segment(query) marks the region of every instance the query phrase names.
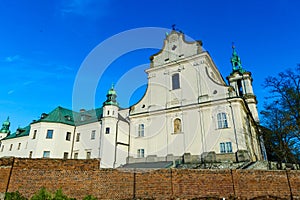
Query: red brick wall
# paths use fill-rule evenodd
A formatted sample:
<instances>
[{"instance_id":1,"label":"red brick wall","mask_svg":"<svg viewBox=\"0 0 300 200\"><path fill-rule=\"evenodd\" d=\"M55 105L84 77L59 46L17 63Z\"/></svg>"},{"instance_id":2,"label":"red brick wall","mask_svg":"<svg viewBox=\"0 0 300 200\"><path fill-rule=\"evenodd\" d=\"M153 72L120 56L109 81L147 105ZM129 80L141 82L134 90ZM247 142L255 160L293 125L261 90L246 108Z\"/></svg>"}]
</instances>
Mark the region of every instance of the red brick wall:
<instances>
[{"instance_id":1,"label":"red brick wall","mask_svg":"<svg viewBox=\"0 0 300 200\"><path fill-rule=\"evenodd\" d=\"M234 195L232 183L232 179L230 170L185 170L177 169L172 171L173 195L176 197L184 198L207 197L218 197L222 198L223 197L227 198Z\"/></svg>"},{"instance_id":2,"label":"red brick wall","mask_svg":"<svg viewBox=\"0 0 300 200\"><path fill-rule=\"evenodd\" d=\"M289 199L290 195L289 185L287 179L286 171L276 171L254 170L234 170L233 173L233 181L235 189L235 195L242 198L251 198L263 196L273 196L285 198ZM299 171L297 175L300 175Z\"/></svg>"},{"instance_id":3,"label":"red brick wall","mask_svg":"<svg viewBox=\"0 0 300 200\"><path fill-rule=\"evenodd\" d=\"M7 159L0 159L0 193L5 193L8 184L10 173L12 168L13 162L13 158L9 158Z\"/></svg>"},{"instance_id":4,"label":"red brick wall","mask_svg":"<svg viewBox=\"0 0 300 200\"><path fill-rule=\"evenodd\" d=\"M99 160L65 160L43 159L8 159L0 159L0 193L5 193L9 178L8 192L17 191L29 198L43 186L53 192L60 188L69 196L80 199L89 194L97 197L100 199L125 199L140 198L169 199L173 198L188 199L206 197L223 197L228 198L234 196L242 199L258 197L274 196L289 199L291 192L295 198L300 198L300 171L274 171L252 170L203 170L181 169L139 170L123 170L103 169L99 170Z\"/></svg>"}]
</instances>

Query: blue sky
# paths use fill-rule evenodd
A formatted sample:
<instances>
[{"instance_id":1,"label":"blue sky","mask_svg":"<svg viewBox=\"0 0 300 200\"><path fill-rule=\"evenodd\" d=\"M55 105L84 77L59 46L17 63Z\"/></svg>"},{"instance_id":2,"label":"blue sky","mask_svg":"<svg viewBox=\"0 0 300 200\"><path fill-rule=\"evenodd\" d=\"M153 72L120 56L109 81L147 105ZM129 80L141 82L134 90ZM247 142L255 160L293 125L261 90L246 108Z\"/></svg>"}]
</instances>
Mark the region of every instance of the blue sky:
<instances>
[{"instance_id":1,"label":"blue sky","mask_svg":"<svg viewBox=\"0 0 300 200\"><path fill-rule=\"evenodd\" d=\"M244 68L252 72L254 91L258 98L260 111L267 92L262 86L264 79L286 69L295 67L300 61L299 57L300 37L300 0L254 0L250 1L228 0L188 0L184 1L174 0L154 0L148 1L116 0L0 0L0 66L1 74L0 95L0 123L10 116L11 130L28 125L33 119L37 119L42 112L49 112L59 105L68 108L72 108L72 93L75 80L82 63L89 54L97 45L120 32L143 27L153 27L170 28L173 23L186 34L195 39L203 41L204 47L211 55L224 78L231 72L230 58L231 54L231 43L234 42L243 64ZM126 79L137 87L142 87L132 95L123 91L118 91L121 106L126 107L139 99L143 94L143 86L147 81L146 75L142 71L148 67L150 55L158 51L158 49L143 49L128 53L115 60L106 70L99 82L95 96L95 106L99 107L105 99L105 95L112 82L116 83L116 89L124 87L124 83L118 85L124 74L131 74ZM127 43L135 42L133 39Z\"/></svg>"}]
</instances>

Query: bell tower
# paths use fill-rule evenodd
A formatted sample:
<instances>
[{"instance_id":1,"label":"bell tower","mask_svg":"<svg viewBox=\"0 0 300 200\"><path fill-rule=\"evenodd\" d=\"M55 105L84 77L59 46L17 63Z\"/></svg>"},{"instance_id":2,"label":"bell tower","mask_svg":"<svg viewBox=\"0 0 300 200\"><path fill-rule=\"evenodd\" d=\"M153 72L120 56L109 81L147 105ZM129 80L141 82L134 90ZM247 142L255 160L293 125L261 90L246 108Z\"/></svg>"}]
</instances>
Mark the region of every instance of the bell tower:
<instances>
[{"instance_id":1,"label":"bell tower","mask_svg":"<svg viewBox=\"0 0 300 200\"><path fill-rule=\"evenodd\" d=\"M253 78L252 80L251 72L246 71L242 66L240 57L239 57L237 53L234 44L232 47L233 52L232 53L231 62L232 66L232 70L231 74L226 78L229 82L230 86L232 86L235 90L237 98L238 97L240 97L244 99L248 106L252 114L252 115L256 122L259 122L258 114L257 109L257 102L256 97L254 94L252 84Z\"/></svg>"},{"instance_id":2,"label":"bell tower","mask_svg":"<svg viewBox=\"0 0 300 200\"><path fill-rule=\"evenodd\" d=\"M2 139L7 136L10 135L10 129L9 131L10 126L9 117L7 117L7 120L3 122L2 127L0 130L0 139Z\"/></svg>"},{"instance_id":3,"label":"bell tower","mask_svg":"<svg viewBox=\"0 0 300 200\"><path fill-rule=\"evenodd\" d=\"M100 148L101 148L100 152L102 152L101 156L100 154L101 160L101 165L104 167L115 167L116 159L117 146L118 124L118 117L119 105L116 99L117 95L116 91L114 89L114 85L112 85L112 86L108 91L106 96L107 98L105 102L103 102L103 113L101 121L102 136L101 137L102 139ZM114 154L108 154L104 152L111 152Z\"/></svg>"}]
</instances>

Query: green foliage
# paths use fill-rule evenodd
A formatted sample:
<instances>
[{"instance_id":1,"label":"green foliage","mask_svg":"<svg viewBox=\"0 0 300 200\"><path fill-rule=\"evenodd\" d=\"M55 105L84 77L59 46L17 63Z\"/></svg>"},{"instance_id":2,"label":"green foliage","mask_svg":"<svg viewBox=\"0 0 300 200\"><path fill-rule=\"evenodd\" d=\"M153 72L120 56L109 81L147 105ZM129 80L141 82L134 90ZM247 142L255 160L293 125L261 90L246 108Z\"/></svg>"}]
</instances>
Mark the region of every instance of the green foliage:
<instances>
[{"instance_id":1,"label":"green foliage","mask_svg":"<svg viewBox=\"0 0 300 200\"><path fill-rule=\"evenodd\" d=\"M52 200L52 196L50 192L48 192L44 187L42 188L35 194L31 197L31 200Z\"/></svg>"},{"instance_id":2,"label":"green foliage","mask_svg":"<svg viewBox=\"0 0 300 200\"><path fill-rule=\"evenodd\" d=\"M27 200L27 198L23 197L17 190L16 192L12 192L8 193L5 194L5 200Z\"/></svg>"},{"instance_id":3,"label":"green foliage","mask_svg":"<svg viewBox=\"0 0 300 200\"><path fill-rule=\"evenodd\" d=\"M53 198L51 199L56 200L67 200L71 199L69 198L64 194L63 193L61 189L60 189L55 192L57 193L55 193Z\"/></svg>"},{"instance_id":4,"label":"green foliage","mask_svg":"<svg viewBox=\"0 0 300 200\"><path fill-rule=\"evenodd\" d=\"M62 189L57 190L54 194L52 194L43 187L35 194L31 197L31 200L77 200L74 198L70 198L62 192ZM27 198L23 197L18 191L16 192L6 193L5 196L5 200L27 200ZM93 195L88 195L84 197L84 200L97 200L97 198L92 196Z\"/></svg>"},{"instance_id":5,"label":"green foliage","mask_svg":"<svg viewBox=\"0 0 300 200\"><path fill-rule=\"evenodd\" d=\"M86 195L88 196L85 196L83 200L97 200L97 198L90 195Z\"/></svg>"}]
</instances>

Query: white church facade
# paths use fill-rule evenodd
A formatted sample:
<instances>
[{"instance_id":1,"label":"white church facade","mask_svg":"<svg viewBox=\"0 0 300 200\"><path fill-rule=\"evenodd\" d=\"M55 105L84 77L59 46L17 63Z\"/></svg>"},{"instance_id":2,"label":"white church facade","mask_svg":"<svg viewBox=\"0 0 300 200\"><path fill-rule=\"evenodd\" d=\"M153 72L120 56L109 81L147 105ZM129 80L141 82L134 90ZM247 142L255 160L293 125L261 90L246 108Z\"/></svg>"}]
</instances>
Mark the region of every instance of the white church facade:
<instances>
[{"instance_id":1,"label":"white church facade","mask_svg":"<svg viewBox=\"0 0 300 200\"><path fill-rule=\"evenodd\" d=\"M11 134L9 130L9 121L6 120L0 132L1 136L0 157L9 156L37 158L53 158L78 159L101 158L101 167L118 167L125 164L164 161L174 161L185 155L190 155L199 160L209 158L213 161L255 161L264 159L259 139L257 103L252 87L252 80L251 73L243 69L239 57L234 48L231 61L233 67L232 72L227 78L229 85L225 82L207 51L203 51L201 41L186 42L183 33L173 31L166 36L162 50L151 57L150 67L146 71L148 78L147 90L141 100L127 109L121 109L118 104L116 92L113 87L107 92L107 98L102 107L94 110L76 112L60 107L47 114L43 113L40 119L33 121L30 125Z\"/></svg>"}]
</instances>

